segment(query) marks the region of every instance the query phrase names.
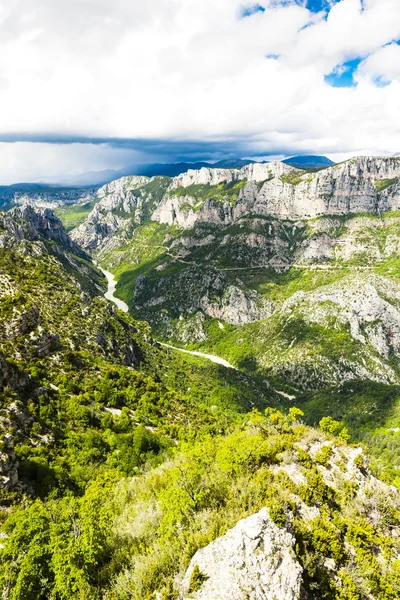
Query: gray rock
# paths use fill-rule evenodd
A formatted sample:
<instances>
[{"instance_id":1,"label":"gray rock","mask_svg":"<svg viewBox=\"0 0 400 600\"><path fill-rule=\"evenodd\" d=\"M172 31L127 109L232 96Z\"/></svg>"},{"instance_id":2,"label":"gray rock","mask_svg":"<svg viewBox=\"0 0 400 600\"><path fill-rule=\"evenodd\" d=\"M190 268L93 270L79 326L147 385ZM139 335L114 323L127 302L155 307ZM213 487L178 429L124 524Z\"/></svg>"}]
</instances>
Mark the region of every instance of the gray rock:
<instances>
[{"instance_id":1,"label":"gray rock","mask_svg":"<svg viewBox=\"0 0 400 600\"><path fill-rule=\"evenodd\" d=\"M293 535L284 529L279 528L270 518L268 511L265 507L260 512L240 521L235 527L203 549L199 550L192 559L181 586L182 591L181 598L192 598L199 600L300 600L302 577L302 568L297 559L294 551L295 539ZM206 579L199 591L187 595L192 573L196 564Z\"/></svg>"}]
</instances>

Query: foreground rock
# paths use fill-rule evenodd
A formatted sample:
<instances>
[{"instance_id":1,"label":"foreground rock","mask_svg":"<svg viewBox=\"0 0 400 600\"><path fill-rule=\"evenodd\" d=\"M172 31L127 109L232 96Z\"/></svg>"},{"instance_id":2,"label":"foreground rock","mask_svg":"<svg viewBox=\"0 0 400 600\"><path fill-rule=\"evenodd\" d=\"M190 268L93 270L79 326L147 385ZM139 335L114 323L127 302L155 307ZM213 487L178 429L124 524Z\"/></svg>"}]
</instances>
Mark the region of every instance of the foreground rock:
<instances>
[{"instance_id":1,"label":"foreground rock","mask_svg":"<svg viewBox=\"0 0 400 600\"><path fill-rule=\"evenodd\" d=\"M294 550L295 540L293 535L275 525L269 515L268 510L265 508L256 514L242 520L226 534L195 554L191 562L182 585L183 593L182 598L194 598L200 600L300 600L301 581L302 568L296 558ZM198 591L188 595L191 577L196 564L205 580Z\"/></svg>"}]
</instances>

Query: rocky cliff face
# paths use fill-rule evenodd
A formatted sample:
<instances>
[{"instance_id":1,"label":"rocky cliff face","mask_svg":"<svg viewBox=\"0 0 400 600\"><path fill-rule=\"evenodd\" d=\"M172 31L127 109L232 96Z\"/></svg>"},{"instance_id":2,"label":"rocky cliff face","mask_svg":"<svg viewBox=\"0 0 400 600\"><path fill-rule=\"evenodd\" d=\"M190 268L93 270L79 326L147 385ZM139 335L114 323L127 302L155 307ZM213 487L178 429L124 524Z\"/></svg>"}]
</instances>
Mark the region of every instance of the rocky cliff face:
<instances>
[{"instance_id":1,"label":"rocky cliff face","mask_svg":"<svg viewBox=\"0 0 400 600\"><path fill-rule=\"evenodd\" d=\"M366 212L376 214L397 209L400 205L400 158L360 157L316 172L306 172L277 161L265 164L258 163L247 165L239 169L217 169L203 168L197 171L191 170L170 180L165 178L125 177L100 188L96 195L101 199L87 219L74 233L74 239L91 251L104 248L111 242L109 250L128 241L134 228L148 218L160 223L187 229L203 224L224 225L234 224L250 216L271 217L283 219L308 219L324 215L343 215ZM151 192L147 189L150 183L152 187Z\"/></svg>"},{"instance_id":2,"label":"rocky cliff face","mask_svg":"<svg viewBox=\"0 0 400 600\"><path fill-rule=\"evenodd\" d=\"M165 177L155 177L151 179L144 176L132 176L119 179L108 184L98 190L97 197L100 199L84 223L75 230L72 234L73 239L84 248L92 252L97 250L110 251L117 247L126 243L132 235L135 227L141 223L159 197L162 196L169 184L169 179Z\"/></svg>"},{"instance_id":3,"label":"rocky cliff face","mask_svg":"<svg viewBox=\"0 0 400 600\"><path fill-rule=\"evenodd\" d=\"M36 210L28 204L20 208L16 208L7 213L0 213L0 247L12 247L19 244L23 240L31 241L46 240L55 242L73 251L77 254L82 254L82 250L73 242L66 232L61 221L57 218L52 210L47 208Z\"/></svg>"},{"instance_id":4,"label":"rocky cliff face","mask_svg":"<svg viewBox=\"0 0 400 600\"><path fill-rule=\"evenodd\" d=\"M160 326L164 325L172 335L173 331L170 324L170 314L167 308L172 306L175 314L187 316L194 321L189 329L179 326L179 339L184 342L199 341L206 339L202 323L205 315L221 320L234 325L241 325L269 317L274 312L275 308L273 303L263 298L253 291L245 289L241 281L230 282L224 273L215 269L207 269L188 266L180 270L176 277L169 281L162 279L155 281L142 275L136 279L133 309L141 312L143 318L149 316L151 321L157 320Z\"/></svg>"},{"instance_id":5,"label":"rocky cliff face","mask_svg":"<svg viewBox=\"0 0 400 600\"><path fill-rule=\"evenodd\" d=\"M377 214L389 210L396 210L400 204L399 184L400 170L400 158L360 157L316 172L307 173L278 162L248 165L237 171L232 170L204 169L197 171L191 171L174 179L163 202L152 217L163 223L176 224L182 227L191 228L197 222L232 223L249 214L271 216L289 219L305 219L325 215L345 215L351 213L369 212ZM238 181L246 179L248 183L241 191L236 203L231 204L213 200L213 190L209 190L209 199L198 208L196 201L196 191L189 186L200 185L216 186L224 182ZM174 196L174 189L188 188L187 195Z\"/></svg>"},{"instance_id":6,"label":"rocky cliff face","mask_svg":"<svg viewBox=\"0 0 400 600\"><path fill-rule=\"evenodd\" d=\"M235 182L244 180L262 182L271 178L298 172L300 171L280 161L273 161L269 163L254 163L246 165L239 169L223 169L203 168L199 170L190 170L172 179L169 191L179 188L184 188L193 185L205 185L214 186L224 182Z\"/></svg>"}]
</instances>

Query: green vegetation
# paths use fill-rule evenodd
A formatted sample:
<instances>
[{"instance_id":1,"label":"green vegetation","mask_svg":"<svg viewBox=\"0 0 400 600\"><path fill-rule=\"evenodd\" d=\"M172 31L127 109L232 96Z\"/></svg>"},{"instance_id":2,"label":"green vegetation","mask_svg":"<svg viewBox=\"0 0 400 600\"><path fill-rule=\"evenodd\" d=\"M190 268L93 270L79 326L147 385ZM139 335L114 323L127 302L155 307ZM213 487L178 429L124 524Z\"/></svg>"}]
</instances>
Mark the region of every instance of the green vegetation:
<instances>
[{"instance_id":1,"label":"green vegetation","mask_svg":"<svg viewBox=\"0 0 400 600\"><path fill-rule=\"evenodd\" d=\"M397 183L398 182L398 178L394 178L392 179L386 179L376 180L374 181L374 185L378 192L381 192L387 188Z\"/></svg>"},{"instance_id":2,"label":"green vegetation","mask_svg":"<svg viewBox=\"0 0 400 600\"><path fill-rule=\"evenodd\" d=\"M285 174L284 174L280 176L280 180L284 183L286 183L294 186L299 184L303 182L303 173L300 173L296 171L292 171L292 172Z\"/></svg>"},{"instance_id":3,"label":"green vegetation","mask_svg":"<svg viewBox=\"0 0 400 600\"><path fill-rule=\"evenodd\" d=\"M81 204L65 205L61 207L55 209L55 213L61 220L63 224L67 231L71 231L73 229L77 227L84 222L99 200L99 198L96 198L91 201Z\"/></svg>"},{"instance_id":4,"label":"green vegetation","mask_svg":"<svg viewBox=\"0 0 400 600\"><path fill-rule=\"evenodd\" d=\"M350 598L343 590L354 589L353 597L367 598L363 590L372 589L373 597L394 600L400 591L395 558L400 548L397 538L387 536L390 529L400 526L400 514L394 506L387 522L368 518L371 507L384 511L389 500L371 486L358 496L356 488L350 491L336 468L335 487L328 486L304 444L324 443L324 436L275 410L268 410L265 416L255 411L227 436L207 435L196 443L182 444L168 463L132 479L118 479L115 473L99 475L89 482L82 496L66 495L59 499L37 500L12 512L5 521L4 530L7 534L0 555L0 583L8 588L10 599L35 600L40 597L71 598L141 599L151 597L157 589L166 598L177 597L172 578L184 571L195 551L222 535L240 519L256 512L266 506L279 527L290 526L296 537L296 553L304 569L304 587L310 598ZM200 589L206 578L198 567L193 572L190 583L191 591ZM296 483L284 472L288 463L301 474L308 484ZM344 442L337 440L334 455L347 457L349 450ZM319 514L310 521L302 517L302 502ZM328 558L335 563L335 576L324 565ZM389 563L389 568L376 556L377 552Z\"/></svg>"},{"instance_id":5,"label":"green vegetation","mask_svg":"<svg viewBox=\"0 0 400 600\"><path fill-rule=\"evenodd\" d=\"M329 414L336 419L343 420L353 439L363 443L371 455L371 467L376 475L400 487L400 387L376 383L368 381L362 382L353 381L345 384L338 389L332 388L302 394L296 398L296 404L302 407L306 414L308 423L316 423L325 415Z\"/></svg>"},{"instance_id":6,"label":"green vegetation","mask_svg":"<svg viewBox=\"0 0 400 600\"><path fill-rule=\"evenodd\" d=\"M203 202L208 199L211 199L222 202L229 202L234 205L239 196L240 191L247 183L247 178L240 181L223 182L217 185L203 184L194 184L184 187L178 187L170 190L169 195L177 197L183 197L188 196L194 198L199 201Z\"/></svg>"},{"instance_id":7,"label":"green vegetation","mask_svg":"<svg viewBox=\"0 0 400 600\"><path fill-rule=\"evenodd\" d=\"M201 572L199 567L196 564L195 566L192 573L189 585L189 592L195 592L199 590L203 584L207 579L207 577Z\"/></svg>"},{"instance_id":8,"label":"green vegetation","mask_svg":"<svg viewBox=\"0 0 400 600\"><path fill-rule=\"evenodd\" d=\"M319 238L321 221L302 226L260 217L218 230L207 226L186 232L148 221L137 227L132 242L105 257L119 277L118 293L133 307L133 291L138 275L143 275L135 300L134 315L150 317L164 335L172 338L182 325L179 315L183 314L206 334L191 346L223 356L238 367L238 371L158 346L147 324L120 313L100 297L105 281L87 257L73 255L70 248L44 239L4 245L0 253L2 285L0 292L0 467L8 477L18 465L19 486L3 486L0 491L0 587L7 600L146 600L178 598L178 584L196 551L224 534L239 521L266 506L276 526L292 531L296 541L295 553L303 568L304 597L343 600L395 600L400 594L399 540L400 510L397 493L368 478L368 455L347 444L351 438L371 448L373 472L400 486L400 388L369 381L349 381L353 362L372 370L381 356L355 339L347 322L337 318L337 306L322 296L317 309L324 309L323 318L312 320L304 292L321 290L343 282L357 265L338 258L333 270L247 268L261 255L258 243L247 244L249 234L279 241L267 258L283 247L286 259L293 259L305 240ZM273 309L269 318L240 326L226 323L221 328L216 318L185 312L185 303L206 300L221 307L231 286L279 306L299 292L301 302L286 306L286 312ZM379 248L385 248L397 224L398 215L364 220L357 231L353 217L329 224L338 236L359 235L365 245L373 234ZM190 253L177 257L180 243L191 237L210 244L190 247ZM204 585L206 575L195 567L189 585L193 594ZM223 238L232 234L237 242L224 251ZM239 273L229 270L240 258L245 268ZM386 361L397 372L397 357L393 354ZM155 199L158 187L145 191ZM397 277L397 262L392 263L393 277ZM163 297L162 303L150 304L154 298Z\"/></svg>"}]
</instances>

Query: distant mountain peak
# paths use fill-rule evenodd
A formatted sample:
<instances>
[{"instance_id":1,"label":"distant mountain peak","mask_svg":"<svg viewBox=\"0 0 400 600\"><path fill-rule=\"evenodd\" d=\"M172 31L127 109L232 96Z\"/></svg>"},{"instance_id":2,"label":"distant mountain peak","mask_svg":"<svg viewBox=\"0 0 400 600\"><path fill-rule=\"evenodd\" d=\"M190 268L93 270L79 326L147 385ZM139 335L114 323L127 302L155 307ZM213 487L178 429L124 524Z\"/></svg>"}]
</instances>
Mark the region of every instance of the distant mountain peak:
<instances>
[{"instance_id":1,"label":"distant mountain peak","mask_svg":"<svg viewBox=\"0 0 400 600\"><path fill-rule=\"evenodd\" d=\"M282 162L294 167L304 169L315 169L327 167L331 166L335 164L332 160L324 156L314 155L298 155L283 160Z\"/></svg>"}]
</instances>

